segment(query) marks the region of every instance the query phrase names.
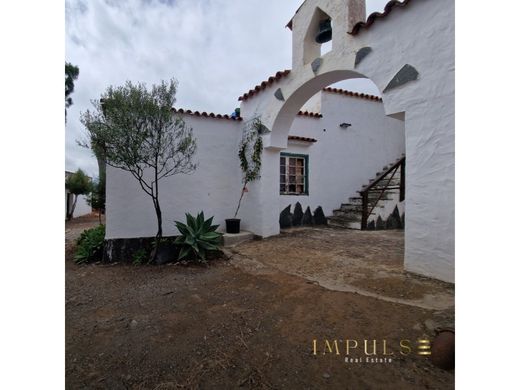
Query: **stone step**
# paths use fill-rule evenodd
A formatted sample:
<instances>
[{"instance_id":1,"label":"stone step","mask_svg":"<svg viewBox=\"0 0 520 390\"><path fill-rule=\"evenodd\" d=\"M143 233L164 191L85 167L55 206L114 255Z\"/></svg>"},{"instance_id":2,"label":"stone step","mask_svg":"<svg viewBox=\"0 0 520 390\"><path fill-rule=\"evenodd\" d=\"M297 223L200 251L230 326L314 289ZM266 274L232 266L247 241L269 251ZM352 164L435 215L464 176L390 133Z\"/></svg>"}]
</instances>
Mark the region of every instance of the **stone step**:
<instances>
[{"instance_id":1,"label":"stone step","mask_svg":"<svg viewBox=\"0 0 520 390\"><path fill-rule=\"evenodd\" d=\"M349 204L362 205L362 197L350 197L349 199L349 203L346 204Z\"/></svg>"},{"instance_id":2,"label":"stone step","mask_svg":"<svg viewBox=\"0 0 520 390\"><path fill-rule=\"evenodd\" d=\"M349 203L342 203L340 207L340 208L344 206L346 207L353 206L357 207L357 206L361 207L362 205L362 198L360 197L352 197L350 198L349 199ZM377 199L377 197L371 198L370 196L369 199L368 203L369 207L373 205ZM389 199L385 199L385 195L380 201L388 200Z\"/></svg>"},{"instance_id":3,"label":"stone step","mask_svg":"<svg viewBox=\"0 0 520 390\"><path fill-rule=\"evenodd\" d=\"M357 213L361 213L362 211L362 205L350 204L342 204L340 208L338 209L332 210L338 212L345 213L352 212ZM378 202L377 206L376 204L376 209L379 208L384 208L384 206L383 202ZM373 203L369 203L369 206L368 204L369 210L373 205Z\"/></svg>"},{"instance_id":4,"label":"stone step","mask_svg":"<svg viewBox=\"0 0 520 390\"><path fill-rule=\"evenodd\" d=\"M236 234L224 233L223 236L223 246L226 247L232 247L242 243L245 242L253 240L255 236L252 232L246 231L240 231L240 232Z\"/></svg>"},{"instance_id":5,"label":"stone step","mask_svg":"<svg viewBox=\"0 0 520 390\"><path fill-rule=\"evenodd\" d=\"M356 215L360 215L361 213L361 211L353 210L349 210L335 209L337 210L333 210L333 216L338 217L346 217L351 218L349 217L355 218Z\"/></svg>"},{"instance_id":6,"label":"stone step","mask_svg":"<svg viewBox=\"0 0 520 390\"><path fill-rule=\"evenodd\" d=\"M333 216L327 217L328 221L330 222L330 221L338 223L357 222L361 222L361 216L360 212L355 214L335 216Z\"/></svg>"},{"instance_id":7,"label":"stone step","mask_svg":"<svg viewBox=\"0 0 520 390\"><path fill-rule=\"evenodd\" d=\"M328 224L330 227L344 229L350 229L361 230L361 222L359 221L355 221L333 220L329 219Z\"/></svg>"},{"instance_id":8,"label":"stone step","mask_svg":"<svg viewBox=\"0 0 520 390\"><path fill-rule=\"evenodd\" d=\"M369 202L370 203L371 201L375 201L380 198L379 197L381 193L380 191L378 192L369 192L368 196ZM394 191L396 190L388 190L384 192L380 200L388 200L390 194L394 194L395 193ZM361 191L356 191L361 194L363 192ZM363 186L363 188L366 188L366 186Z\"/></svg>"},{"instance_id":9,"label":"stone step","mask_svg":"<svg viewBox=\"0 0 520 390\"><path fill-rule=\"evenodd\" d=\"M399 186L400 184L400 179L395 177L390 180L390 178L386 178L382 179L377 183L377 186L383 187L387 185L387 184L390 186ZM369 180L369 184L373 183L376 179L375 178Z\"/></svg>"}]
</instances>

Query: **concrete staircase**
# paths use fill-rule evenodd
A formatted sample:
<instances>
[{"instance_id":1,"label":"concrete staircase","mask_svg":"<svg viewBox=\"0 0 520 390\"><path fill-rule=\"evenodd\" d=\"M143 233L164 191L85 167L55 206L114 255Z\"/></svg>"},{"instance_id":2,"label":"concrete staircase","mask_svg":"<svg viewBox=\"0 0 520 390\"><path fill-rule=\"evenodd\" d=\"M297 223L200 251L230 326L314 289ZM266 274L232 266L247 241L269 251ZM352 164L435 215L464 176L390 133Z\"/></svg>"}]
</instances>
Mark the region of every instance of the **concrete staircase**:
<instances>
[{"instance_id":1,"label":"concrete staircase","mask_svg":"<svg viewBox=\"0 0 520 390\"><path fill-rule=\"evenodd\" d=\"M369 192L368 199L368 211L376 204L376 206L368 217L368 224L367 229L373 230L376 229L401 228L404 223L404 202L399 202L400 171L399 167L391 180L389 175L374 186L373 189L383 190L388 183L388 187L379 200L377 201L381 194L381 191L373 192ZM341 204L340 208L333 210L333 215L326 218L329 226L338 228L355 229L360 230L362 217L362 195L354 197L350 197L347 203ZM401 160L404 155L403 155L377 172L373 179L369 180L369 184L362 186L361 190L356 192L360 193L378 178L382 175L393 165Z\"/></svg>"}]
</instances>

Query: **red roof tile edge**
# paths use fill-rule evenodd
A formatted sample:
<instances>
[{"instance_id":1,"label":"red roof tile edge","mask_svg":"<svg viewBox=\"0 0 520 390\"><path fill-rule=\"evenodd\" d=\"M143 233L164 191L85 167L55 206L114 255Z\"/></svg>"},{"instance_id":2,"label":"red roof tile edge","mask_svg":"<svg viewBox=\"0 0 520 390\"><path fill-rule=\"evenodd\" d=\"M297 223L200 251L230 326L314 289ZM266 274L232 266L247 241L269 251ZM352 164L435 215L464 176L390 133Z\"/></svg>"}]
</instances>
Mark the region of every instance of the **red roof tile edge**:
<instances>
[{"instance_id":1,"label":"red roof tile edge","mask_svg":"<svg viewBox=\"0 0 520 390\"><path fill-rule=\"evenodd\" d=\"M342 89L327 87L322 89L324 90L323 91L340 94L353 97L361 98L374 101L382 102L382 98L378 97L378 96L355 92Z\"/></svg>"},{"instance_id":2,"label":"red roof tile edge","mask_svg":"<svg viewBox=\"0 0 520 390\"><path fill-rule=\"evenodd\" d=\"M223 119L235 121L241 121L244 119L241 117L232 117L231 115L223 114L225 115L212 113L212 112L208 113L204 111L202 112L182 109L182 108L176 109L178 108L172 108L172 111L176 113L191 115L199 117L204 117L218 119Z\"/></svg>"},{"instance_id":3,"label":"red roof tile edge","mask_svg":"<svg viewBox=\"0 0 520 390\"><path fill-rule=\"evenodd\" d=\"M288 140L293 140L306 142L310 142L312 143L317 142L317 140L313 138L304 137L300 136L295 136L289 135L288 138Z\"/></svg>"},{"instance_id":4,"label":"red roof tile edge","mask_svg":"<svg viewBox=\"0 0 520 390\"><path fill-rule=\"evenodd\" d=\"M318 119L323 117L324 116L320 113L305 111L300 111L299 110L298 115L303 116L309 117L316 118Z\"/></svg>"},{"instance_id":5,"label":"red roof tile edge","mask_svg":"<svg viewBox=\"0 0 520 390\"><path fill-rule=\"evenodd\" d=\"M404 7L412 0L402 0L404 1L391 0L385 5L383 13L377 12L370 14L365 22L359 22L354 25L352 31L348 32L351 35L357 35L362 28L367 29L378 19L384 18L389 14L390 14L394 7Z\"/></svg>"},{"instance_id":6,"label":"red roof tile edge","mask_svg":"<svg viewBox=\"0 0 520 390\"><path fill-rule=\"evenodd\" d=\"M290 70L285 70L283 71L278 71L275 75L270 77L266 80L257 85L252 89L245 93L237 99L240 101L244 101L255 95L259 92L265 89L282 78L287 76L290 72Z\"/></svg>"}]
</instances>

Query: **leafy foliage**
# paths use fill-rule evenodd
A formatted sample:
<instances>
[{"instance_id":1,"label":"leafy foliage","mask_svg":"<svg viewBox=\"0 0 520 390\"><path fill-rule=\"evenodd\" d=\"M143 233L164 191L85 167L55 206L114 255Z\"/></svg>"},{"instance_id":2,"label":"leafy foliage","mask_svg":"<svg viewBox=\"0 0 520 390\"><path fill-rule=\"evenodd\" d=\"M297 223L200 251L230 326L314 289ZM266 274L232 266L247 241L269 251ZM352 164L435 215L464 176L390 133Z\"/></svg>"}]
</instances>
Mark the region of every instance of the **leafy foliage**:
<instances>
[{"instance_id":1,"label":"leafy foliage","mask_svg":"<svg viewBox=\"0 0 520 390\"><path fill-rule=\"evenodd\" d=\"M148 254L145 248L139 248L133 255L133 259L132 264L137 265L139 265L144 264L148 256Z\"/></svg>"},{"instance_id":2,"label":"leafy foliage","mask_svg":"<svg viewBox=\"0 0 520 390\"><path fill-rule=\"evenodd\" d=\"M78 264L96 261L100 261L102 259L105 234L105 225L98 225L100 226L83 231L77 241L77 246L74 259Z\"/></svg>"},{"instance_id":3,"label":"leafy foliage","mask_svg":"<svg viewBox=\"0 0 520 390\"><path fill-rule=\"evenodd\" d=\"M100 180L95 181L97 182L92 183L91 188L91 193L87 198L87 202L93 209L98 210L104 213L105 209L105 183Z\"/></svg>"},{"instance_id":4,"label":"leafy foliage","mask_svg":"<svg viewBox=\"0 0 520 390\"><path fill-rule=\"evenodd\" d=\"M212 225L213 217L205 220L204 213L200 212L195 219L191 214L186 213L187 224L177 221L174 222L181 235L174 241L182 246L179 256L179 261L185 258L192 259L196 259L203 262L206 261L206 256L208 251L218 251L222 240L222 233L215 232L219 225Z\"/></svg>"},{"instance_id":5,"label":"leafy foliage","mask_svg":"<svg viewBox=\"0 0 520 390\"><path fill-rule=\"evenodd\" d=\"M71 64L72 63L65 62L65 113L67 112L66 109L73 104L72 98L70 96L74 90L74 80L78 79L79 73L79 68Z\"/></svg>"},{"instance_id":6,"label":"leafy foliage","mask_svg":"<svg viewBox=\"0 0 520 390\"><path fill-rule=\"evenodd\" d=\"M74 200L71 207L66 211L68 211L67 218L69 221L72 217L76 206L77 200L79 195L87 194L91 192L92 188L92 184L90 178L79 168L78 171L74 173L67 178L65 182L65 186L68 191L74 195Z\"/></svg>"},{"instance_id":7,"label":"leafy foliage","mask_svg":"<svg viewBox=\"0 0 520 390\"><path fill-rule=\"evenodd\" d=\"M238 155L240 162L241 169L243 174L242 180L243 186L240 198L234 217L237 216L244 194L247 190L247 184L261 178L261 173L263 143L261 135L267 128L261 121L259 118L254 118L245 128L239 149Z\"/></svg>"},{"instance_id":8,"label":"leafy foliage","mask_svg":"<svg viewBox=\"0 0 520 390\"><path fill-rule=\"evenodd\" d=\"M87 194L92 190L91 182L90 178L79 168L76 172L69 176L66 180L65 185L69 192L75 195Z\"/></svg>"},{"instance_id":9,"label":"leafy foliage","mask_svg":"<svg viewBox=\"0 0 520 390\"><path fill-rule=\"evenodd\" d=\"M146 194L151 197L156 212L158 229L156 237L158 241L162 236L162 215L159 199L159 180L177 174L187 174L196 170L196 165L192 160L196 150L196 143L192 129L187 127L183 119L171 112L174 104L177 84L173 79L168 82L163 82L148 89L144 83L133 84L129 80L124 86L116 87L109 86L100 100L92 102L96 110L82 113L81 120L90 135L91 146L95 152L99 151L104 157L107 165L124 170L132 174Z\"/></svg>"}]
</instances>

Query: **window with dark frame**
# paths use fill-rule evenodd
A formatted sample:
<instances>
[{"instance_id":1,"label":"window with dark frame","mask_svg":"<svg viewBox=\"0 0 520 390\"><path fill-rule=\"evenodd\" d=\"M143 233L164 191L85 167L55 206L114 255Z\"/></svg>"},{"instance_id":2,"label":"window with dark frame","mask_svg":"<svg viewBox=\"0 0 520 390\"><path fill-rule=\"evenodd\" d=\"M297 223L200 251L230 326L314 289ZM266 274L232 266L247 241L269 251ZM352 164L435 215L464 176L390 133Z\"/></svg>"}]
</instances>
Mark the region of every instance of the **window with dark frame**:
<instances>
[{"instance_id":1,"label":"window with dark frame","mask_svg":"<svg viewBox=\"0 0 520 390\"><path fill-rule=\"evenodd\" d=\"M308 195L308 156L304 155L286 154L284 153L280 155L280 194L285 195Z\"/></svg>"}]
</instances>

